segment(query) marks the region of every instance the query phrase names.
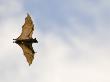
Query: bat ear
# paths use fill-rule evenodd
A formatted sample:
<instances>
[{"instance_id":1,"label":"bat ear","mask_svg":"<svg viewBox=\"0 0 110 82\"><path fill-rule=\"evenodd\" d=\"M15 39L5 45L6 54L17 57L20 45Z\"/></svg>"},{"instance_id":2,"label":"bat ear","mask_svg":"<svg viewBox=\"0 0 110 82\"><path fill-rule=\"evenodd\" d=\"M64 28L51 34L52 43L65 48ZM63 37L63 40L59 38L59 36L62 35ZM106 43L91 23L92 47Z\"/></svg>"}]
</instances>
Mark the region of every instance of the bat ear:
<instances>
[{"instance_id":1,"label":"bat ear","mask_svg":"<svg viewBox=\"0 0 110 82\"><path fill-rule=\"evenodd\" d=\"M14 44L16 39L12 39L14 40L13 42Z\"/></svg>"}]
</instances>

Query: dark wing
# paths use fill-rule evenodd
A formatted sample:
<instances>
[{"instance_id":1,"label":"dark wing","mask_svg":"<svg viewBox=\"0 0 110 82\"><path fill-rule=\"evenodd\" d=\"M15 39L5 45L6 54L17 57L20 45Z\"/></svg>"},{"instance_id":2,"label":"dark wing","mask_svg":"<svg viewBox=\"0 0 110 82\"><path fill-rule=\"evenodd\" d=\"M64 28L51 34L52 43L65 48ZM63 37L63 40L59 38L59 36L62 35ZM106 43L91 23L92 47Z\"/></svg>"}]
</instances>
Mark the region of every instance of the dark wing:
<instances>
[{"instance_id":1,"label":"dark wing","mask_svg":"<svg viewBox=\"0 0 110 82\"><path fill-rule=\"evenodd\" d=\"M23 26L22 27L22 31L21 35L16 39L19 40L23 40L28 39L32 39L32 35L34 30L34 27L33 22L30 16L29 15L28 13L26 19L25 17L25 22Z\"/></svg>"},{"instance_id":2,"label":"dark wing","mask_svg":"<svg viewBox=\"0 0 110 82\"><path fill-rule=\"evenodd\" d=\"M34 55L35 53L32 46L32 43L18 43L18 45L22 48L25 58L26 56L27 62L30 64L28 65L32 64L33 58L34 60Z\"/></svg>"}]
</instances>

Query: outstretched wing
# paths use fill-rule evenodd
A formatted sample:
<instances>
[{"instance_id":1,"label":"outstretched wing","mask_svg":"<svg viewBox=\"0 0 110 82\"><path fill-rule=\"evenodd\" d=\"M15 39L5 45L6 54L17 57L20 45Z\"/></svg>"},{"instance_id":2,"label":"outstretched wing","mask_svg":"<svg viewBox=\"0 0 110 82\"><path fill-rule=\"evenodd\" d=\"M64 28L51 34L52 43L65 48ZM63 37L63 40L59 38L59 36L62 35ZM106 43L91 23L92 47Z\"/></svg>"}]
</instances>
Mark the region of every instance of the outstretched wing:
<instances>
[{"instance_id":1,"label":"outstretched wing","mask_svg":"<svg viewBox=\"0 0 110 82\"><path fill-rule=\"evenodd\" d=\"M34 58L34 53L35 53L32 46L32 43L18 43L18 45L22 48L25 58L26 56L27 62L30 64L28 65L32 64L32 62Z\"/></svg>"},{"instance_id":2,"label":"outstretched wing","mask_svg":"<svg viewBox=\"0 0 110 82\"><path fill-rule=\"evenodd\" d=\"M32 35L34 30L34 25L32 20L30 16L29 15L28 13L26 19L25 17L25 22L23 26L22 27L22 31L21 35L16 39L19 40L23 40L28 39L32 39Z\"/></svg>"}]
</instances>

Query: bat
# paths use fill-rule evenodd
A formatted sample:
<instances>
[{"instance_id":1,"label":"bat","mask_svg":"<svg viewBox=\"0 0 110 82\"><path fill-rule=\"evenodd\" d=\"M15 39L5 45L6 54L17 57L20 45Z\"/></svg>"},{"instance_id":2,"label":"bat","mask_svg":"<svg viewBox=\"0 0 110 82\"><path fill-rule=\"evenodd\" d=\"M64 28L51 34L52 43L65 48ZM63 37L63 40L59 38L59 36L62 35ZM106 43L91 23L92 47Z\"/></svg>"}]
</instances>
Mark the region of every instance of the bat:
<instances>
[{"instance_id":1,"label":"bat","mask_svg":"<svg viewBox=\"0 0 110 82\"><path fill-rule=\"evenodd\" d=\"M31 65L34 58L34 54L35 54L34 50L32 46L33 43L38 43L38 42L35 37L33 40L32 36L34 29L34 25L32 20L29 14L28 13L26 19L25 17L25 22L23 26L22 27L22 31L20 35L17 39L12 39L16 41L13 42L17 44L22 48L25 58L26 56L26 59L29 65Z\"/></svg>"}]
</instances>

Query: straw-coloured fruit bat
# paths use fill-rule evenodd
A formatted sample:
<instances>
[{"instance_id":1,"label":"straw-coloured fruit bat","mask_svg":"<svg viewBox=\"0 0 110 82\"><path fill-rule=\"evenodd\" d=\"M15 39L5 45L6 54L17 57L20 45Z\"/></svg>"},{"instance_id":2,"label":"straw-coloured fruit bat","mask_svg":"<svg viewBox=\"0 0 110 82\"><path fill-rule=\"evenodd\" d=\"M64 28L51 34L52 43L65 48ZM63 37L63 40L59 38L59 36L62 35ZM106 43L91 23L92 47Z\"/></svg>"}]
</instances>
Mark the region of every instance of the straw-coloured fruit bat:
<instances>
[{"instance_id":1,"label":"straw-coloured fruit bat","mask_svg":"<svg viewBox=\"0 0 110 82\"><path fill-rule=\"evenodd\" d=\"M26 56L27 62L30 64L28 65L32 64L33 58L34 60L34 55L35 53L32 46L32 43L38 43L38 42L35 37L33 40L32 36L34 29L34 25L32 20L29 14L28 13L26 19L25 17L25 22L23 26L22 27L22 32L20 36L16 39L12 39L16 41L13 42L16 43L22 48L25 58Z\"/></svg>"}]
</instances>

